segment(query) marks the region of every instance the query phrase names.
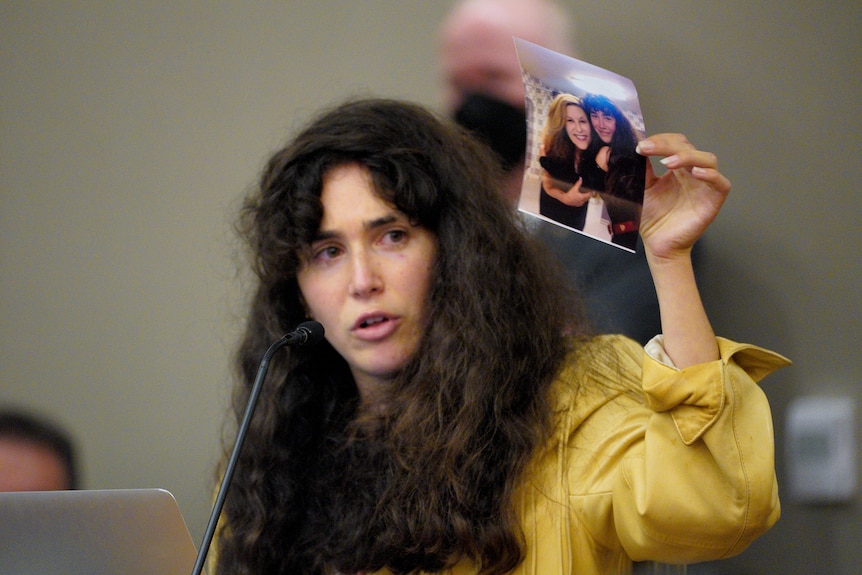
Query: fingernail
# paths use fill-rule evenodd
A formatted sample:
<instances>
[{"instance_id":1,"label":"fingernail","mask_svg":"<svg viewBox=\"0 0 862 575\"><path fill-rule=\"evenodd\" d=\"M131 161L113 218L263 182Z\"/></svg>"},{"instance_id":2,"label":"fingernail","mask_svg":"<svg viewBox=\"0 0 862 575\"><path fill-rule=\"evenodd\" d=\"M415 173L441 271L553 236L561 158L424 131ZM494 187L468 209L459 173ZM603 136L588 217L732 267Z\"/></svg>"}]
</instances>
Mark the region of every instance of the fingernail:
<instances>
[{"instance_id":1,"label":"fingernail","mask_svg":"<svg viewBox=\"0 0 862 575\"><path fill-rule=\"evenodd\" d=\"M667 157L660 160L661 164L666 166L674 164L678 161L678 156L674 155Z\"/></svg>"},{"instance_id":2,"label":"fingernail","mask_svg":"<svg viewBox=\"0 0 862 575\"><path fill-rule=\"evenodd\" d=\"M654 143L644 140L639 142L636 147L636 152L642 155L648 153L652 152L654 149Z\"/></svg>"}]
</instances>

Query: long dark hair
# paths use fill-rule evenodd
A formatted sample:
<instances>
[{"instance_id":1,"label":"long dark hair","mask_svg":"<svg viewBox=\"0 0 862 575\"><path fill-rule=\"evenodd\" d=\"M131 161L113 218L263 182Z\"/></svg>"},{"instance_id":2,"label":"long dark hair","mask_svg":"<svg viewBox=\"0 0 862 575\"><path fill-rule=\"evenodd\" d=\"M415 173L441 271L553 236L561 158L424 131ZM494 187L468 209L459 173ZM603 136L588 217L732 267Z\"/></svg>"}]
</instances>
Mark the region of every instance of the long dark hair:
<instances>
[{"instance_id":1,"label":"long dark hair","mask_svg":"<svg viewBox=\"0 0 862 575\"><path fill-rule=\"evenodd\" d=\"M582 100L584 108L588 116L595 112L600 112L615 119L616 127L610 143L610 152L608 172L605 190L612 196L633 202L638 205L643 203L645 180L646 158L638 154L635 150L638 143L638 137L631 122L617 105L604 95L592 94L586 94Z\"/></svg>"},{"instance_id":2,"label":"long dark hair","mask_svg":"<svg viewBox=\"0 0 862 575\"><path fill-rule=\"evenodd\" d=\"M501 175L493 157L463 130L418 106L391 100L359 100L325 111L268 162L257 189L246 198L238 228L249 246L258 282L236 361L239 382L234 399L236 417L241 418L259 361L268 345L305 317L296 277L300 254L317 233L322 216L320 198L323 176L335 166L356 162L369 169L378 195L435 235L438 247L427 309L429 325L415 353L387 387L383 412L358 425L358 392L345 362L326 341L312 349L285 350L274 357L226 504L219 536L218 574L283 574L373 571L387 566L397 573L439 570L464 558L475 561L483 573L506 573L522 560L521 533L511 501L523 470L549 431L548 389L574 339L566 337L581 325L561 276L527 235L500 192Z\"/></svg>"},{"instance_id":3,"label":"long dark hair","mask_svg":"<svg viewBox=\"0 0 862 575\"><path fill-rule=\"evenodd\" d=\"M631 122L614 102L604 95L587 93L582 100L583 107L588 117L595 112L601 112L605 115L613 117L616 123L616 128L609 144L613 153L633 153L638 141L637 135Z\"/></svg>"}]
</instances>

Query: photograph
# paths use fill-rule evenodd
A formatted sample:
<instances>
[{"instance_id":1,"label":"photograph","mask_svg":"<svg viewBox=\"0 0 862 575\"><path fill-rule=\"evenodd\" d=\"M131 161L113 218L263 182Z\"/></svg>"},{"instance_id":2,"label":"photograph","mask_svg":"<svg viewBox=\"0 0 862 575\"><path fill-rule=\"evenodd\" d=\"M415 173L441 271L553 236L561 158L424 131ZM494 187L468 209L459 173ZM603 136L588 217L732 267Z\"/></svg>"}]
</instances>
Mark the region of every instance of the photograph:
<instances>
[{"instance_id":1,"label":"photograph","mask_svg":"<svg viewBox=\"0 0 862 575\"><path fill-rule=\"evenodd\" d=\"M637 143L644 138L644 123L634 84L628 79L611 72L520 39L514 38L525 84L528 138L524 180L518 206L520 210L631 252L636 248L645 183L646 159L636 152Z\"/></svg>"}]
</instances>

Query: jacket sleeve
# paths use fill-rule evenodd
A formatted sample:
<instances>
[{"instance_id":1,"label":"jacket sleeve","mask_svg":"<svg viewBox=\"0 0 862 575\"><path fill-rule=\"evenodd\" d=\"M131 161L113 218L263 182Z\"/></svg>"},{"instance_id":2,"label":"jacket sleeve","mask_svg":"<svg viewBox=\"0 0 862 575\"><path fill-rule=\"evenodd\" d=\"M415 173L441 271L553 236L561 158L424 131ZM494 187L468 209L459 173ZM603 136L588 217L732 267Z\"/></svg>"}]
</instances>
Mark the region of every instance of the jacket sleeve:
<instances>
[{"instance_id":1,"label":"jacket sleeve","mask_svg":"<svg viewBox=\"0 0 862 575\"><path fill-rule=\"evenodd\" d=\"M643 436L630 445L621 461L613 486L613 514L615 530L626 553L634 560L648 560L672 563L686 563L717 559L738 554L777 521L780 511L774 460L774 439L770 409L765 395L756 383L773 370L790 364L785 358L757 347L718 339L721 359L680 370L639 350L627 349L623 353L633 359L639 355L642 362L641 384L648 408L643 415Z\"/></svg>"}]
</instances>

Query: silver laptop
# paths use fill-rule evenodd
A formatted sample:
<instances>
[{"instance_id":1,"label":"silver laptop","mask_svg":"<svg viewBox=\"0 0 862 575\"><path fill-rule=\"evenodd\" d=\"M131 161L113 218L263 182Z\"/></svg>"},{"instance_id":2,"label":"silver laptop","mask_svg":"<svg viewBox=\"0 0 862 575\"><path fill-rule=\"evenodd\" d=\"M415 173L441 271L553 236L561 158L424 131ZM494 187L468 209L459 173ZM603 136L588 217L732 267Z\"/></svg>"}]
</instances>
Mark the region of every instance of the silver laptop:
<instances>
[{"instance_id":1,"label":"silver laptop","mask_svg":"<svg viewBox=\"0 0 862 575\"><path fill-rule=\"evenodd\" d=\"M168 491L157 489L133 489L129 490L102 490L0 493L0 574L5 575L190 575L195 565L196 549L174 497Z\"/></svg>"}]
</instances>

